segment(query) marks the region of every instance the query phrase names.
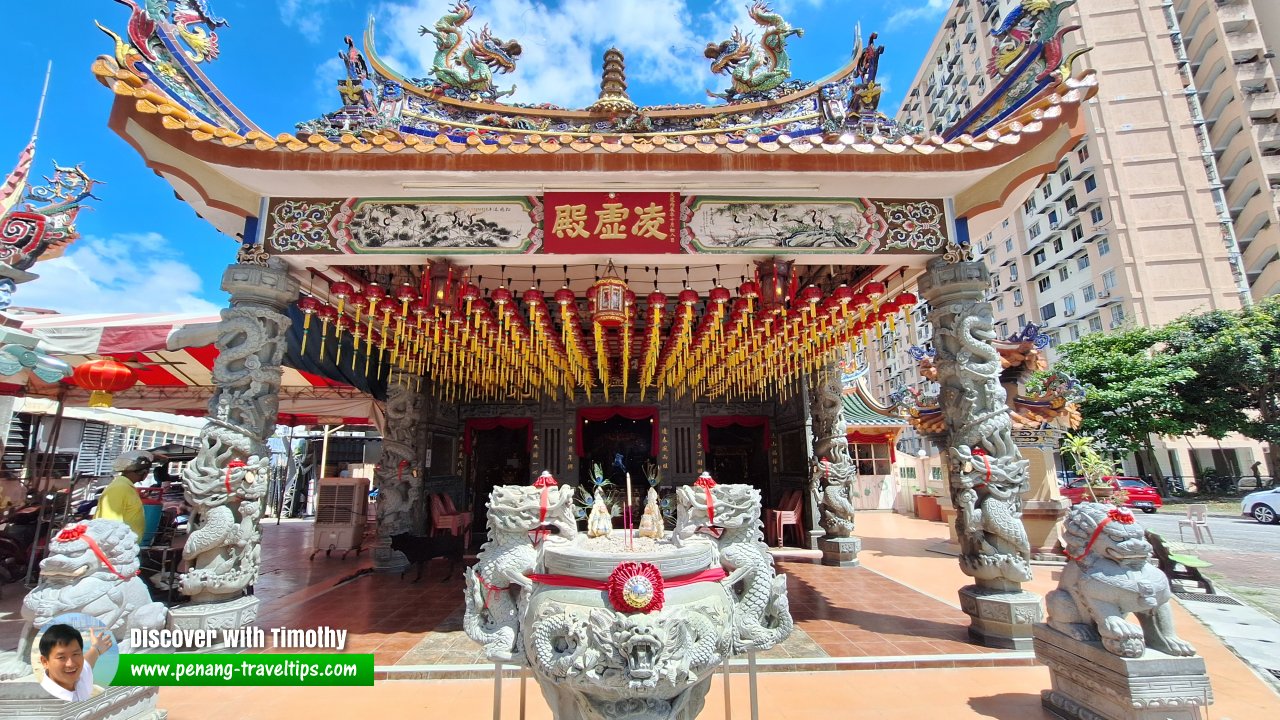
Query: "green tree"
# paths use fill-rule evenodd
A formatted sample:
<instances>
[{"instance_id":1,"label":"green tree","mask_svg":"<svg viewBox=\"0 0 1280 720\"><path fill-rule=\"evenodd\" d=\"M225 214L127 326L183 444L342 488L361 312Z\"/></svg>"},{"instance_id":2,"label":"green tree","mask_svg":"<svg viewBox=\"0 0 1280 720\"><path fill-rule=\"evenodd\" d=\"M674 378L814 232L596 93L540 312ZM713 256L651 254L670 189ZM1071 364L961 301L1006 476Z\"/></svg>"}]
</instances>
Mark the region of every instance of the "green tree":
<instances>
[{"instance_id":1,"label":"green tree","mask_svg":"<svg viewBox=\"0 0 1280 720\"><path fill-rule=\"evenodd\" d=\"M1085 386L1085 400L1081 407L1083 434L1096 436L1107 450L1143 453L1147 470L1161 482L1150 439L1152 435L1184 435L1198 428L1189 418L1184 399L1176 390L1195 376L1195 371L1185 365L1179 355L1161 352L1166 336L1162 329L1137 327L1107 334L1093 333L1059 347L1061 356L1054 367L1071 375Z\"/></svg>"},{"instance_id":2,"label":"green tree","mask_svg":"<svg viewBox=\"0 0 1280 720\"><path fill-rule=\"evenodd\" d=\"M1270 476L1278 477L1277 446L1280 442L1280 298L1272 296L1240 311L1214 311L1183 317L1166 327L1164 353L1195 372L1194 378L1178 384L1176 390L1198 432L1218 439L1232 431L1268 444L1267 461Z\"/></svg>"}]
</instances>

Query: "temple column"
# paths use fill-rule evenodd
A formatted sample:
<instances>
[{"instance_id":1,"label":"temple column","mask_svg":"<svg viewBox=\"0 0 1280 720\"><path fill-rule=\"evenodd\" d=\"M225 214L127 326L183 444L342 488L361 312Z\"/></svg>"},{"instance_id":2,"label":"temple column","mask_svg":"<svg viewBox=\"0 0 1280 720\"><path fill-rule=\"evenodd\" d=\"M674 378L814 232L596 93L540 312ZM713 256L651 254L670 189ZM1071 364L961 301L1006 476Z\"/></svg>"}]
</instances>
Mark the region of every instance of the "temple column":
<instances>
[{"instance_id":1,"label":"temple column","mask_svg":"<svg viewBox=\"0 0 1280 720\"><path fill-rule=\"evenodd\" d=\"M380 572L403 572L409 563L403 554L391 549L390 537L397 534L426 535L429 521L425 498L423 494L426 434L423 415L425 404L415 376L394 368L389 374L384 414L383 438L381 456L373 478L378 489L377 514L377 544L374 549L374 569Z\"/></svg>"},{"instance_id":2,"label":"temple column","mask_svg":"<svg viewBox=\"0 0 1280 720\"><path fill-rule=\"evenodd\" d=\"M236 262L225 271L220 287L230 294L230 308L222 310L216 343L218 354L211 376L215 387L206 424L200 434L198 456L182 471L186 500L192 507L191 530L182 554L188 570L180 577L180 589L192 602L172 610L172 624L178 629L221 629L245 626L256 619L258 600L251 593L260 568L259 521L267 485L270 452L266 443L276 425L286 334L291 322L283 310L298 297L299 287L281 262L244 250Z\"/></svg>"},{"instance_id":3,"label":"temple column","mask_svg":"<svg viewBox=\"0 0 1280 720\"><path fill-rule=\"evenodd\" d=\"M856 567L859 563L857 556L861 543L853 534L855 525L854 515L857 471L849 452L846 423L843 414L843 387L839 365L832 361L822 370L811 376L810 395L813 441L812 471L810 481L810 496L819 513L818 521L825 534L819 542L823 564L842 567Z\"/></svg>"},{"instance_id":4,"label":"temple column","mask_svg":"<svg viewBox=\"0 0 1280 720\"><path fill-rule=\"evenodd\" d=\"M1020 587L1032 578L1029 540L1021 519L1022 493L1028 486L1028 464L1014 443L1006 392L1000 383L1001 359L992 342L995 336L991 305L984 298L989 285L989 271L981 261L950 262L939 257L930 262L918 285L932 309L929 319L934 328L941 406L946 428L946 465L951 499L956 511L955 530L960 544L960 568L976 582L959 590L961 608L971 617L970 636L977 642L991 647L1031 649L1032 623L1041 620L1040 597Z\"/></svg>"}]
</instances>

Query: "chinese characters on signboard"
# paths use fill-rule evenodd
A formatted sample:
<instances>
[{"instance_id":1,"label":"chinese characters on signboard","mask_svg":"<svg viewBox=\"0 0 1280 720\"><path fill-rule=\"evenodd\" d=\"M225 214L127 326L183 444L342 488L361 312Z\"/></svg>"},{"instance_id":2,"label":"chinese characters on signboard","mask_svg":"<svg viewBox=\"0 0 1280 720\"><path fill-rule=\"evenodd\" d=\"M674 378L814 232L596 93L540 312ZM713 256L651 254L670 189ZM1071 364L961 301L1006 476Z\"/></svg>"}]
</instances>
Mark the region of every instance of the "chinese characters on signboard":
<instances>
[{"instance_id":1,"label":"chinese characters on signboard","mask_svg":"<svg viewBox=\"0 0 1280 720\"><path fill-rule=\"evenodd\" d=\"M679 194L656 192L599 192L565 193L549 192L544 195L544 252L559 253L622 252L639 254L679 252Z\"/></svg>"}]
</instances>

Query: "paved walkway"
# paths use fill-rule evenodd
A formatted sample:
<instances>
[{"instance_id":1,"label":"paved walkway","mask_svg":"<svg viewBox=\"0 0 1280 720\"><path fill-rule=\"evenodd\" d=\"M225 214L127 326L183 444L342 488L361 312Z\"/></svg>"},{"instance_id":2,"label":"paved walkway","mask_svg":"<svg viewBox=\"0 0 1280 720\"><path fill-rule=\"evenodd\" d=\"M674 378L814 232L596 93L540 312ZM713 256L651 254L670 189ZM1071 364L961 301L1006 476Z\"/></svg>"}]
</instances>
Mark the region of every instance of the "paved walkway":
<instances>
[{"instance_id":1,"label":"paved walkway","mask_svg":"<svg viewBox=\"0 0 1280 720\"><path fill-rule=\"evenodd\" d=\"M796 552L783 557L778 566L790 576L789 591L797 629L794 638L761 658L761 718L782 719L868 714L884 720L919 717L1025 719L1051 718L1039 707L1039 692L1049 686L1048 672L1025 653L989 650L966 642L967 618L959 611L956 589L967 582L954 559L927 551L948 536L944 525L888 514L864 513L859 517L863 568L844 570L812 564ZM264 526L264 575L256 590L265 603L258 625L304 628L328 624L350 630L347 652L374 652L380 681L374 688L162 688L159 699L173 720L203 720L216 717L275 719L283 715L317 718L365 717L387 713L453 712L468 718L489 718L493 691L492 665L484 667L476 647L460 633L461 573L442 583L446 563L431 562L423 581L415 584L396 575L358 574L370 565L368 554L343 560L320 555L310 562L310 525L300 523ZM1179 604L1175 612L1180 633L1205 656L1217 701L1209 715L1216 720L1244 720L1277 716L1280 697ZM746 677L736 665L733 685L733 718L748 718ZM1057 571L1040 566L1029 589L1042 594L1056 586ZM725 718L719 677L701 719ZM535 684L529 683L529 719L550 717ZM506 680L505 718L517 718L518 680Z\"/></svg>"}]
</instances>

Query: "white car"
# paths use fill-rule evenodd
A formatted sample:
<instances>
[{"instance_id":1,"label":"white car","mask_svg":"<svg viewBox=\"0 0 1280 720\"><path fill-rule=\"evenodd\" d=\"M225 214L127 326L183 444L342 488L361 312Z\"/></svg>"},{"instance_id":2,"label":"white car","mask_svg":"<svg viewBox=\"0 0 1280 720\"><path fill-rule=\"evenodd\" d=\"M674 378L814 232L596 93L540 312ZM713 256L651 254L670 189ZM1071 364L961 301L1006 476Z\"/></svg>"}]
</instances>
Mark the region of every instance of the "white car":
<instances>
[{"instance_id":1,"label":"white car","mask_svg":"<svg viewBox=\"0 0 1280 720\"><path fill-rule=\"evenodd\" d=\"M1266 490L1262 490L1248 494L1241 501L1241 514L1252 518L1261 523L1268 524L1280 523L1280 486Z\"/></svg>"}]
</instances>

